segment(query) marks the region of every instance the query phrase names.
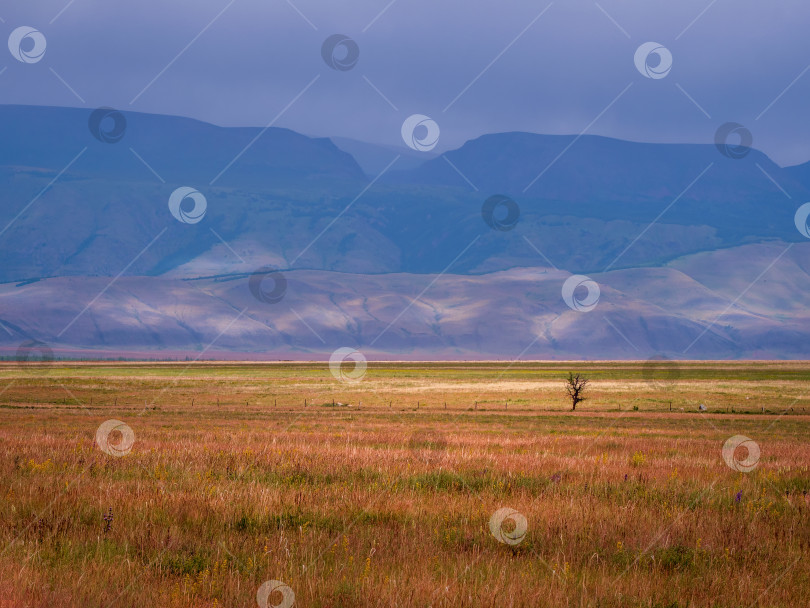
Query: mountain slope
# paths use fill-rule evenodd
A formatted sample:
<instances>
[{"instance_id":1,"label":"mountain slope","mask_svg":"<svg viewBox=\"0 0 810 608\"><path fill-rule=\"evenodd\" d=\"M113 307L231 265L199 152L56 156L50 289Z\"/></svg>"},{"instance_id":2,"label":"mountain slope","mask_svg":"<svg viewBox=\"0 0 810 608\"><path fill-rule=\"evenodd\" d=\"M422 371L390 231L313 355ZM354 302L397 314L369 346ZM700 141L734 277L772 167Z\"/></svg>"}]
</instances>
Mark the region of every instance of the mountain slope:
<instances>
[{"instance_id":1,"label":"mountain slope","mask_svg":"<svg viewBox=\"0 0 810 608\"><path fill-rule=\"evenodd\" d=\"M125 113L126 129L119 143L103 143L91 134L89 110L0 106L0 253L0 343L11 349L23 339L43 339L58 348L198 352L214 341L222 351L315 356L346 344L361 346L371 353L420 357L515 356L529 346L528 357L638 357L647 352L692 357L803 356L807 351L808 242L794 227L795 208L810 197L801 168L782 169L754 149L739 161L724 157L714 146L641 144L585 135L581 138L512 133L485 136L416 166L413 153L373 183L353 158L329 140L311 138L283 129L228 129L181 118ZM561 285L571 273L589 274L602 285L602 299L594 313L574 313L561 302ZM283 270L290 284L283 303L275 307L258 306L247 287L251 273L265 266ZM196 224L181 223L168 210L169 195L180 186L196 188L206 199L206 215ZM495 230L482 215L483 202L495 192L513 196L520 218L510 230ZM383 148L360 146L362 154L381 156Z\"/></svg>"},{"instance_id":2,"label":"mountain slope","mask_svg":"<svg viewBox=\"0 0 810 608\"><path fill-rule=\"evenodd\" d=\"M452 358L558 358L643 358L662 353L672 358L806 357L810 328L810 276L802 269L810 253L810 243L788 246L783 243L748 246L682 258L664 268L619 270L593 276L602 289L598 305L591 312L575 312L565 305L560 292L569 273L548 268L523 268L477 276L388 274L364 275L317 271L285 271L286 293L279 303L262 303L251 294L249 273L190 280L147 277L123 277L111 284L107 277L70 277L49 279L22 285L0 285L0 322L7 330L0 333L0 345L10 354L26 339L44 340L56 351L140 353L155 356L197 355L227 357L235 351L258 358L324 358L340 346L357 347L369 357ZM792 287L792 297L768 298L777 285ZM712 276L726 277L721 283Z\"/></svg>"},{"instance_id":3,"label":"mountain slope","mask_svg":"<svg viewBox=\"0 0 810 608\"><path fill-rule=\"evenodd\" d=\"M671 224L712 226L722 238L737 242L746 237L793 237L792 217L797 205L780 191L780 187L791 193L797 201L807 198L810 193L797 172L780 168L761 152L753 149L742 159L726 158L713 145L636 143L596 136L553 136L524 133L500 133L480 137L445 155L453 166L443 159L429 160L418 168L396 174L396 180L403 183L469 188L459 171L483 193L502 193L521 200L554 201L556 209L564 208L569 215L607 220L651 220L677 198L677 203L666 210L665 221Z\"/></svg>"},{"instance_id":4,"label":"mountain slope","mask_svg":"<svg viewBox=\"0 0 810 608\"><path fill-rule=\"evenodd\" d=\"M283 128L224 128L187 118L127 112L116 113L126 122L120 140L115 143L102 143L91 133L90 122L93 111L84 109L5 105L0 107L0 127L5 143L0 146L0 167L48 169L58 173L86 148L70 167L68 174L74 177L92 177L112 181L145 181L159 183L160 177L170 183L189 183L201 188L214 180L221 187L242 187L259 184L272 187L306 184L323 189L328 181L329 188L346 181L365 180L363 172L351 156L337 148L328 138L313 139ZM114 135L116 114L109 114L98 129Z\"/></svg>"}]
</instances>

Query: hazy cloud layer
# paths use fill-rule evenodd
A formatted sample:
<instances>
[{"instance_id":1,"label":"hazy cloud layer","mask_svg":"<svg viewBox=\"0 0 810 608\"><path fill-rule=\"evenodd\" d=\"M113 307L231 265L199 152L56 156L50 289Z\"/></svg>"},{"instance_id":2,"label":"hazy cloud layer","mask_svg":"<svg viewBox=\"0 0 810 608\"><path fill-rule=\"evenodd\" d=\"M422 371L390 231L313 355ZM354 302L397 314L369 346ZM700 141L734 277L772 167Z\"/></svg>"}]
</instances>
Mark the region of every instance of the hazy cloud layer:
<instances>
[{"instance_id":1,"label":"hazy cloud layer","mask_svg":"<svg viewBox=\"0 0 810 608\"><path fill-rule=\"evenodd\" d=\"M400 126L406 117L417 112L431 116L441 126L440 150L486 133L517 130L544 133L579 133L595 120L587 133L651 142L711 142L718 126L729 121L740 122L752 131L755 145L783 165L810 160L810 123L807 119L807 99L810 94L810 39L805 32L810 9L803 0L747 1L718 0L509 2L490 0L358 0L350 4L308 0L221 0L113 2L106 0L48 0L35 3L13 0L0 6L0 31L6 39L17 26L30 25L45 34L48 49L42 61L25 65L3 48L0 56L0 102L84 107L111 106L126 110L183 115L223 125L266 125L308 87L275 123L310 135L351 137L372 142L400 143ZM644 79L632 61L639 44L655 40L672 52L673 67L664 79ZM329 68L321 57L322 41L337 32L355 39L360 52L358 63L346 72Z\"/></svg>"}]
</instances>

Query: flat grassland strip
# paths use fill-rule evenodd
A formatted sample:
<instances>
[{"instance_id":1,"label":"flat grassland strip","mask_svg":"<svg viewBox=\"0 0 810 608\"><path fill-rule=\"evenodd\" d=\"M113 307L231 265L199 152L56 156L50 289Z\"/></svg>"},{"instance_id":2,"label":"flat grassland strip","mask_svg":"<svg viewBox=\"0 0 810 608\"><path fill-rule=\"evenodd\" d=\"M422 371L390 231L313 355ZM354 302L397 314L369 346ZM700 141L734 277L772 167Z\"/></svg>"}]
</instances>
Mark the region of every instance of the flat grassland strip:
<instances>
[{"instance_id":1,"label":"flat grassland strip","mask_svg":"<svg viewBox=\"0 0 810 608\"><path fill-rule=\"evenodd\" d=\"M323 363L83 363L55 362L45 366L0 363L0 606L253 606L259 585L272 578L290 586L299 606L806 606L810 585L810 365L804 362L717 362L371 363L362 382L340 383ZM103 453L94 442L97 427L111 418L128 424L136 438L128 454L118 457ZM732 470L721 457L724 442L737 434L754 440L762 456L749 473ZM501 508L512 508L527 519L526 535L514 546L499 541L490 530L490 518ZM591 379L587 400L571 413L562 383L568 371L581 371Z\"/></svg>"}]
</instances>

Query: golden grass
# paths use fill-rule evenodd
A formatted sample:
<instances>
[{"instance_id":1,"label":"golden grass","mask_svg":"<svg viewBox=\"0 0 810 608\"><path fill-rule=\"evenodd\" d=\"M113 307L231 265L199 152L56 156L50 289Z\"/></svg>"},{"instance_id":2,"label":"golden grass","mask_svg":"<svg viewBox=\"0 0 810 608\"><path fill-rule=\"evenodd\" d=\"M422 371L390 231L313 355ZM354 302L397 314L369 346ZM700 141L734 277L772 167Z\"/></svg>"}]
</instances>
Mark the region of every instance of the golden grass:
<instances>
[{"instance_id":1,"label":"golden grass","mask_svg":"<svg viewBox=\"0 0 810 608\"><path fill-rule=\"evenodd\" d=\"M810 365L762 366L694 364L693 376L662 386L643 382L636 367L592 364L592 399L568 413L557 365L521 365L519 373L495 363L484 365L373 365L363 382L349 386L336 382L324 365L55 365L38 374L7 364L0 371L0 478L4 495L0 508L0 606L254 606L257 588L268 579L282 580L293 589L299 606L806 606L810 588L810 417L802 413ZM757 469L747 474L730 470L721 457L722 444L734 434L753 438L763 453ZM121 458L104 454L93 441L97 427L109 418L124 421L136 433L131 452ZM523 541L513 547L498 541L489 530L490 516L504 506L524 514L529 528ZM728 375L755 373L773 376L752 380ZM698 402L710 406L707 414L696 411ZM331 407L332 398L354 407Z\"/></svg>"}]
</instances>

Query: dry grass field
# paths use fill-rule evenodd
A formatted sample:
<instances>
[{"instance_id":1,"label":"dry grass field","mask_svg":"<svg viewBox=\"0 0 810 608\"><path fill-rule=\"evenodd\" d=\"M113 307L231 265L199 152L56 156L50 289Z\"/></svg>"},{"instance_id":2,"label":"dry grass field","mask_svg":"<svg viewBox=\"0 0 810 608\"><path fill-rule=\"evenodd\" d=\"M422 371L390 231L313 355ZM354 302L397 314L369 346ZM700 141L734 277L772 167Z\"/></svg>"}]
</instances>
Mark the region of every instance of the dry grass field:
<instances>
[{"instance_id":1,"label":"dry grass field","mask_svg":"<svg viewBox=\"0 0 810 608\"><path fill-rule=\"evenodd\" d=\"M626 363L375 363L358 383L338 382L326 364L55 363L25 366L9 362L0 365L0 603L1 607L254 607L261 588L268 606L295 606L510 607L526 606L673 607L808 606L810 594L810 363L680 363L673 367ZM587 400L571 413L562 383L569 370L584 372L591 380ZM736 435L751 439L734 452L722 449Z\"/></svg>"}]
</instances>

